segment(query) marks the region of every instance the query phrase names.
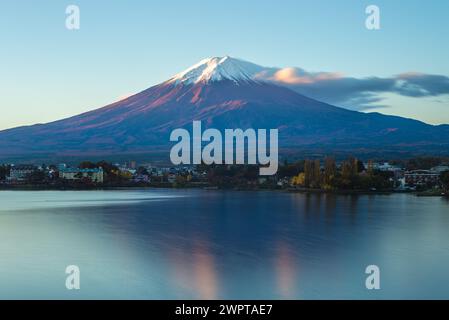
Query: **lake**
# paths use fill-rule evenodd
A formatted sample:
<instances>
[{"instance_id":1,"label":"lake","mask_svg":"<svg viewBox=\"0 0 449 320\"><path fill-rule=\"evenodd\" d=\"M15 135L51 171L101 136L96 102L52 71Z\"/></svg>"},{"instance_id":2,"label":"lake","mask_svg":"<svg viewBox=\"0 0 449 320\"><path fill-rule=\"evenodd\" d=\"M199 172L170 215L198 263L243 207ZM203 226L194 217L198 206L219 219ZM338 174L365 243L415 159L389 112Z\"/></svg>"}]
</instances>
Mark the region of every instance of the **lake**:
<instances>
[{"instance_id":1,"label":"lake","mask_svg":"<svg viewBox=\"0 0 449 320\"><path fill-rule=\"evenodd\" d=\"M303 194L268 191L245 191L143 189L138 190L86 191L0 191L0 298L77 299L449 299L449 200L437 197L418 197L407 194L377 195L347 195ZM365 285L367 265L377 265L380 269L380 290L367 290ZM66 290L67 265L75 265L80 268L81 290Z\"/></svg>"}]
</instances>

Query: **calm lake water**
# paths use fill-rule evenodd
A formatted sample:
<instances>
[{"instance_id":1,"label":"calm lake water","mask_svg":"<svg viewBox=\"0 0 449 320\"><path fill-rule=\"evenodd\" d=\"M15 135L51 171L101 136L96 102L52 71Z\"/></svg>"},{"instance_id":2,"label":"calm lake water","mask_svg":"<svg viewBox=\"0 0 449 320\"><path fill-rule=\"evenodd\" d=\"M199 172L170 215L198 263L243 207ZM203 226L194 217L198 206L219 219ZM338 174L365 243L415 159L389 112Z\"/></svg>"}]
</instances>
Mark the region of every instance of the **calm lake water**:
<instances>
[{"instance_id":1,"label":"calm lake water","mask_svg":"<svg viewBox=\"0 0 449 320\"><path fill-rule=\"evenodd\" d=\"M119 190L115 191L0 191L0 298L129 299L322 299L449 298L449 202L441 198L421 198L404 194L362 196L309 195L274 192L245 192L190 190ZM373 264L379 266L381 273L381 290L365 289L365 267ZM81 289L69 291L65 286L67 265L78 265L81 271Z\"/></svg>"}]
</instances>

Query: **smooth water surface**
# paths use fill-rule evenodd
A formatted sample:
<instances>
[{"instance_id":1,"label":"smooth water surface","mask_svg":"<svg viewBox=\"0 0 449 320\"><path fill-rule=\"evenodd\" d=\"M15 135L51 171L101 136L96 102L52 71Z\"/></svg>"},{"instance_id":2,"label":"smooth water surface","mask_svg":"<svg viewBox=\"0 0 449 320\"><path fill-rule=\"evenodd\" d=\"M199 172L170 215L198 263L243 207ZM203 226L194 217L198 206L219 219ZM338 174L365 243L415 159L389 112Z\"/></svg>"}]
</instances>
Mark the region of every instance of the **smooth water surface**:
<instances>
[{"instance_id":1,"label":"smooth water surface","mask_svg":"<svg viewBox=\"0 0 449 320\"><path fill-rule=\"evenodd\" d=\"M129 299L320 299L449 298L449 201L441 198L427 198L404 194L363 196L311 195L277 192L247 192L188 190L147 190L84 191L0 191L0 298ZM381 290L367 290L365 286L365 267L373 264L379 266L381 273ZM78 265L81 272L81 290L67 290L65 268L69 265Z\"/></svg>"}]
</instances>

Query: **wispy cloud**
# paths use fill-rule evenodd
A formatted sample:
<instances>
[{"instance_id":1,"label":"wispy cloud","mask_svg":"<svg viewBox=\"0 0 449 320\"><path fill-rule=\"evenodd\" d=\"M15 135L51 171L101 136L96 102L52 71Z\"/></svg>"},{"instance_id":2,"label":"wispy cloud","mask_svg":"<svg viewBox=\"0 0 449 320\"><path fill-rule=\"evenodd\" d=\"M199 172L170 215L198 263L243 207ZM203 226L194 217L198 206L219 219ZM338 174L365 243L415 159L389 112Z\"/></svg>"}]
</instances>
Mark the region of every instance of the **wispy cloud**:
<instances>
[{"instance_id":1,"label":"wispy cloud","mask_svg":"<svg viewBox=\"0 0 449 320\"><path fill-rule=\"evenodd\" d=\"M444 95L449 94L449 77L442 75L436 75L412 72L405 73L386 78L375 77L357 78L345 76L341 73L329 72L309 72L300 68L270 68L256 75L256 79L267 80L287 86L300 93L325 102L344 107L356 110L364 110L376 108L383 108L390 107L386 104L382 103L383 99L382 94L389 93L394 93L402 96L419 98L422 97L438 97ZM443 103L449 103L449 101L439 100Z\"/></svg>"}]
</instances>

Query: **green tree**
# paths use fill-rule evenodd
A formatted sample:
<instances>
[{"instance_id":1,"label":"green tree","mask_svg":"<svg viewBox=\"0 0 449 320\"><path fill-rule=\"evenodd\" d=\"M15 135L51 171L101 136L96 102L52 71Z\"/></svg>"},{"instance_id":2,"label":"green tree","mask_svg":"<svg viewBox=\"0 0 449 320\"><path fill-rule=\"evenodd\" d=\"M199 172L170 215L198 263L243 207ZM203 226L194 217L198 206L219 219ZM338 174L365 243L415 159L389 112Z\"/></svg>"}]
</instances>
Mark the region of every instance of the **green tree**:
<instances>
[{"instance_id":1,"label":"green tree","mask_svg":"<svg viewBox=\"0 0 449 320\"><path fill-rule=\"evenodd\" d=\"M442 174L441 172L440 179L443 187L446 192L449 192L449 171L444 171Z\"/></svg>"},{"instance_id":2,"label":"green tree","mask_svg":"<svg viewBox=\"0 0 449 320\"><path fill-rule=\"evenodd\" d=\"M357 173L360 173L366 170L365 165L364 167L363 161L361 161L357 159L355 159L356 163L357 171Z\"/></svg>"},{"instance_id":3,"label":"green tree","mask_svg":"<svg viewBox=\"0 0 449 320\"><path fill-rule=\"evenodd\" d=\"M357 187L358 183L358 171L359 167L358 164L358 160L354 158L349 158L349 159L343 162L341 166L341 173L340 182L339 184L341 188L346 189L353 189Z\"/></svg>"},{"instance_id":4,"label":"green tree","mask_svg":"<svg viewBox=\"0 0 449 320\"><path fill-rule=\"evenodd\" d=\"M311 187L311 186L313 179L313 165L311 161L307 159L306 159L304 163L304 186L307 188Z\"/></svg>"},{"instance_id":5,"label":"green tree","mask_svg":"<svg viewBox=\"0 0 449 320\"><path fill-rule=\"evenodd\" d=\"M418 170L420 169L427 170L439 165L446 160L444 158L432 157L421 157L419 158L413 158L408 160L406 165L406 169L409 170Z\"/></svg>"},{"instance_id":6,"label":"green tree","mask_svg":"<svg viewBox=\"0 0 449 320\"><path fill-rule=\"evenodd\" d=\"M95 163L88 161L84 161L80 163L79 168L84 169L92 169L97 168L97 165Z\"/></svg>"},{"instance_id":7,"label":"green tree","mask_svg":"<svg viewBox=\"0 0 449 320\"><path fill-rule=\"evenodd\" d=\"M96 163L96 167L99 168L101 167L105 173L109 174L112 172L116 172L118 171L118 167L110 163L103 160L103 161L98 162Z\"/></svg>"},{"instance_id":8,"label":"green tree","mask_svg":"<svg viewBox=\"0 0 449 320\"><path fill-rule=\"evenodd\" d=\"M374 172L374 164L372 160L369 160L368 163L367 171L368 175L372 176Z\"/></svg>"},{"instance_id":9,"label":"green tree","mask_svg":"<svg viewBox=\"0 0 449 320\"><path fill-rule=\"evenodd\" d=\"M10 170L10 166L8 165L0 165L0 180L5 180L8 175L9 175Z\"/></svg>"},{"instance_id":10,"label":"green tree","mask_svg":"<svg viewBox=\"0 0 449 320\"><path fill-rule=\"evenodd\" d=\"M336 170L336 164L334 158L328 157L325 160L325 164L323 180L323 189L328 190L333 189L335 186Z\"/></svg>"},{"instance_id":11,"label":"green tree","mask_svg":"<svg viewBox=\"0 0 449 320\"><path fill-rule=\"evenodd\" d=\"M279 170L278 171L278 175L280 178L289 177L293 177L304 171L304 161L298 161L294 163L291 163L291 164L286 161L285 160L284 165L280 166Z\"/></svg>"},{"instance_id":12,"label":"green tree","mask_svg":"<svg viewBox=\"0 0 449 320\"><path fill-rule=\"evenodd\" d=\"M46 179L46 175L44 171L38 170L34 170L34 171L27 175L26 180L30 183L41 183L45 181Z\"/></svg>"},{"instance_id":13,"label":"green tree","mask_svg":"<svg viewBox=\"0 0 449 320\"><path fill-rule=\"evenodd\" d=\"M311 184L313 188L320 188L321 184L321 174L320 163L320 159L319 161L318 159L313 162L313 171L312 180Z\"/></svg>"},{"instance_id":14,"label":"green tree","mask_svg":"<svg viewBox=\"0 0 449 320\"><path fill-rule=\"evenodd\" d=\"M144 167L140 166L137 170L137 174L144 175L149 175L149 174L148 170Z\"/></svg>"}]
</instances>

